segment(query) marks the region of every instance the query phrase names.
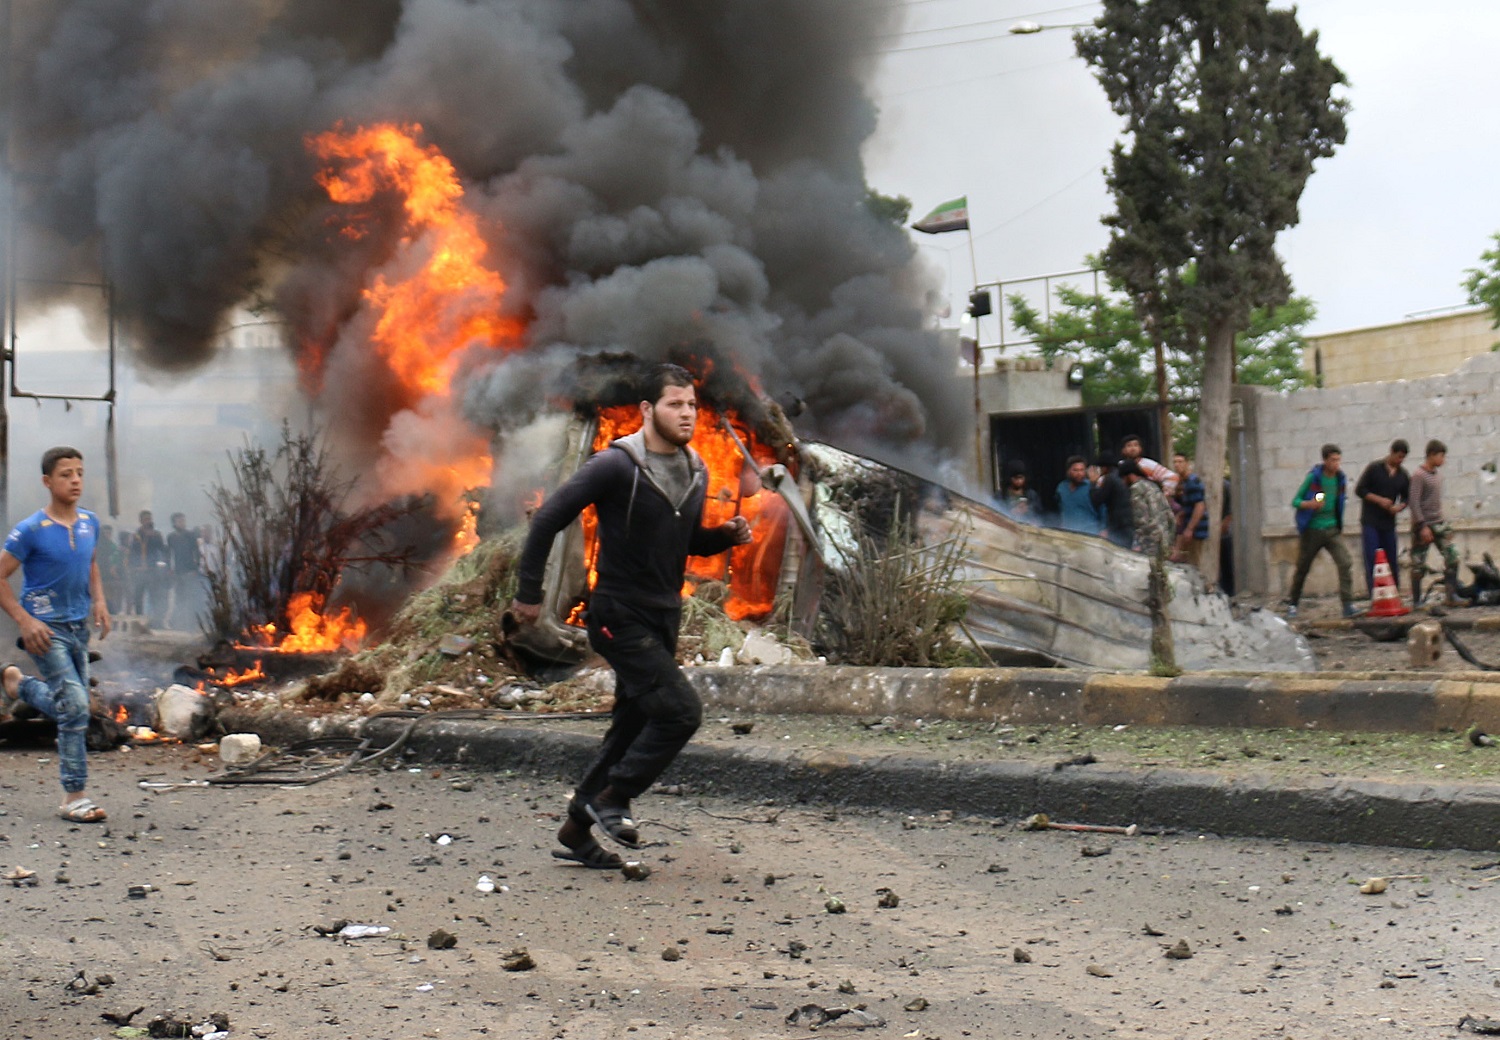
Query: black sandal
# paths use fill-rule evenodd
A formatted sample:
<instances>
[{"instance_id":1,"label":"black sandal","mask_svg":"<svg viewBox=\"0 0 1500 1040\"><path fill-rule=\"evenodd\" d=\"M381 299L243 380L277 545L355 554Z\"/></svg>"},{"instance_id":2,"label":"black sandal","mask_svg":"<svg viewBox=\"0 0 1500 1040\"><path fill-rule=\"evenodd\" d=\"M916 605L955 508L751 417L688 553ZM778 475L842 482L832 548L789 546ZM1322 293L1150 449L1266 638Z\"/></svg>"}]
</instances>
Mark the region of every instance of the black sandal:
<instances>
[{"instance_id":1,"label":"black sandal","mask_svg":"<svg viewBox=\"0 0 1500 1040\"><path fill-rule=\"evenodd\" d=\"M641 848L639 837L635 822L628 814L628 810L609 806L601 806L588 799L576 799L594 824L599 826L611 840L628 849L635 850Z\"/></svg>"},{"instance_id":2,"label":"black sandal","mask_svg":"<svg viewBox=\"0 0 1500 1040\"><path fill-rule=\"evenodd\" d=\"M577 863L589 869L608 870L616 870L623 867L625 861L617 854L605 849L593 838L589 837L586 842L575 847L567 847L565 851L553 850L551 854L556 859Z\"/></svg>"}]
</instances>

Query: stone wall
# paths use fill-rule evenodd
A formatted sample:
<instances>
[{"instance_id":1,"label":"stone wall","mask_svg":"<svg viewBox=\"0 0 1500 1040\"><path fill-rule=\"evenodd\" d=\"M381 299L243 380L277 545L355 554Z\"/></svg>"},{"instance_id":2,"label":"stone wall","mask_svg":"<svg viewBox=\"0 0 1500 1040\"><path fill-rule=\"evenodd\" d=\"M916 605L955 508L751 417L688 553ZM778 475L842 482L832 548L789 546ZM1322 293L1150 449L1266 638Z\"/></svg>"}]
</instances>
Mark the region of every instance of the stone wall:
<instances>
[{"instance_id":1,"label":"stone wall","mask_svg":"<svg viewBox=\"0 0 1500 1040\"><path fill-rule=\"evenodd\" d=\"M1290 583L1298 545L1291 500L1304 475L1319 461L1319 446L1328 441L1340 445L1351 490L1345 526L1347 542L1356 561L1356 598L1365 594L1359 551L1358 500L1353 498L1353 485L1366 463L1383 456L1394 438L1404 438L1411 446L1408 471L1422 462L1424 444L1433 437L1445 442L1449 450L1443 476L1445 517L1455 523L1458 547L1465 558L1477 560L1482 552L1500 552L1500 353L1484 353L1468 360L1453 373L1412 380L1361 383L1329 389L1309 389L1280 394L1253 387L1235 388L1245 408L1241 500L1247 510L1248 534L1260 533L1258 553L1252 536L1242 582L1244 590L1282 596ZM1336 592L1336 572L1324 553L1309 575L1306 594ZM1398 521L1403 555L1409 543L1405 513ZM1230 461L1236 461L1237 441L1231 432ZM1403 591L1409 589L1403 572Z\"/></svg>"},{"instance_id":2,"label":"stone wall","mask_svg":"<svg viewBox=\"0 0 1500 1040\"><path fill-rule=\"evenodd\" d=\"M1304 354L1304 364L1311 375L1321 373L1323 387L1338 387L1360 382L1408 379L1455 372L1466 359L1488 352L1500 338L1487 308L1475 308L1399 322L1308 337L1308 348Z\"/></svg>"}]
</instances>

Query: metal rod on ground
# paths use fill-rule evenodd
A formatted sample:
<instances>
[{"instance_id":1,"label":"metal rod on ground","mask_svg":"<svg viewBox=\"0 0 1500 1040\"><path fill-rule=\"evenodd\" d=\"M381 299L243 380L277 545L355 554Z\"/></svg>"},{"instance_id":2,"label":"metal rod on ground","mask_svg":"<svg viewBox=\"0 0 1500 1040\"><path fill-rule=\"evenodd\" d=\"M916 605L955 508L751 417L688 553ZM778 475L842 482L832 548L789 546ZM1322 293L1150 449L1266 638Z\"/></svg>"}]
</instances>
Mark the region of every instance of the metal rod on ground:
<instances>
[{"instance_id":1,"label":"metal rod on ground","mask_svg":"<svg viewBox=\"0 0 1500 1040\"><path fill-rule=\"evenodd\" d=\"M1137 824L1125 826L1067 823L1053 823L1045 813L1037 813L1027 818L1022 825L1022 829L1030 831L1049 830L1058 830L1076 832L1116 834L1134 836L1141 832Z\"/></svg>"}]
</instances>

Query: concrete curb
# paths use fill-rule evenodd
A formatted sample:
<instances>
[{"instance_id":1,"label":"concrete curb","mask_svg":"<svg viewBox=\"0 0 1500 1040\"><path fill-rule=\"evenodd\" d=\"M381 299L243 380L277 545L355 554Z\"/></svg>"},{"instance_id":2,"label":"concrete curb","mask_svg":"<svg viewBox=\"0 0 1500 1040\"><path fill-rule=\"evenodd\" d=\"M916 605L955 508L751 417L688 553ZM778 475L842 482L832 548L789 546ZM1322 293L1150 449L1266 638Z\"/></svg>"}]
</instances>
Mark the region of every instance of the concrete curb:
<instances>
[{"instance_id":1,"label":"concrete curb","mask_svg":"<svg viewBox=\"0 0 1500 1040\"><path fill-rule=\"evenodd\" d=\"M884 669L841 667L792 666L751 668L693 668L685 671L707 704L719 708L769 714L826 714L1000 722L1018 725L1185 725L1316 729L1375 732L1430 732L1468 728L1500 729L1500 673L1480 681L1466 672L1459 676L1348 677L1344 675L1192 673L1169 679L1129 673L1094 673L1052 669Z\"/></svg>"},{"instance_id":2,"label":"concrete curb","mask_svg":"<svg viewBox=\"0 0 1500 1040\"><path fill-rule=\"evenodd\" d=\"M947 811L1016 821L1038 811L1059 819L1239 836L1425 848L1492 850L1500 846L1500 785L1389 784L1352 779L1279 780L1271 777L1234 778L1177 769L1126 770L1087 766L1064 769L1017 762L957 763L896 755L862 756L843 751L756 747L749 751L695 743L686 749L663 782L688 784L695 791L736 797L913 812ZM586 768L598 746L598 737L546 729L547 723L434 719L416 728L406 751L415 760L458 763L490 770L523 772L571 782ZM257 713L236 709L221 714L221 723L237 731L256 732L269 744L283 745L311 737L364 735L382 747L395 739L408 722L397 719L315 719L280 711Z\"/></svg>"}]
</instances>

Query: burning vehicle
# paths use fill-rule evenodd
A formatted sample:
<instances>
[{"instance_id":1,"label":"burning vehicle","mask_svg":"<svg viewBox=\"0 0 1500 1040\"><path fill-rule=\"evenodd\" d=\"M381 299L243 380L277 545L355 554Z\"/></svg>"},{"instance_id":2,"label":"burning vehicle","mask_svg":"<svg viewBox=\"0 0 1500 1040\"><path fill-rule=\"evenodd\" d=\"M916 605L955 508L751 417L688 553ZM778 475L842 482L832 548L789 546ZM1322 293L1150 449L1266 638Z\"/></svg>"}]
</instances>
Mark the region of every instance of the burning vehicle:
<instances>
[{"instance_id":1,"label":"burning vehicle","mask_svg":"<svg viewBox=\"0 0 1500 1040\"><path fill-rule=\"evenodd\" d=\"M737 378L712 375L703 384L704 405L693 444L710 469L706 525L742 514L750 522L753 542L720 558L690 559L685 597L702 581L720 582L728 589L724 609L735 621L764 622L784 596L791 628L811 638L828 573L857 565L856 530L874 526L887 535L899 515L928 547L951 541L958 546L957 580L968 603L962 624L976 649L994 664L1036 664L1116 670L1147 670L1152 629L1145 598L1149 567L1145 557L1096 538L1016 522L970 497L895 467L818 442L798 440L778 407L760 400ZM1314 670L1315 660L1305 640L1271 612L1255 611L1237 617L1224 596L1206 590L1196 569L1173 565L1170 616L1180 664L1192 670ZM597 548L592 510L587 510L560 538L548 562L541 622L512 636L543 659L577 660L588 651L580 616L595 578L592 567ZM642 419L625 378L601 378L597 359L576 385L607 387L601 396L577 402L554 447L551 487L563 482L590 454L638 428ZM613 359L614 367L628 371L629 359Z\"/></svg>"}]
</instances>

